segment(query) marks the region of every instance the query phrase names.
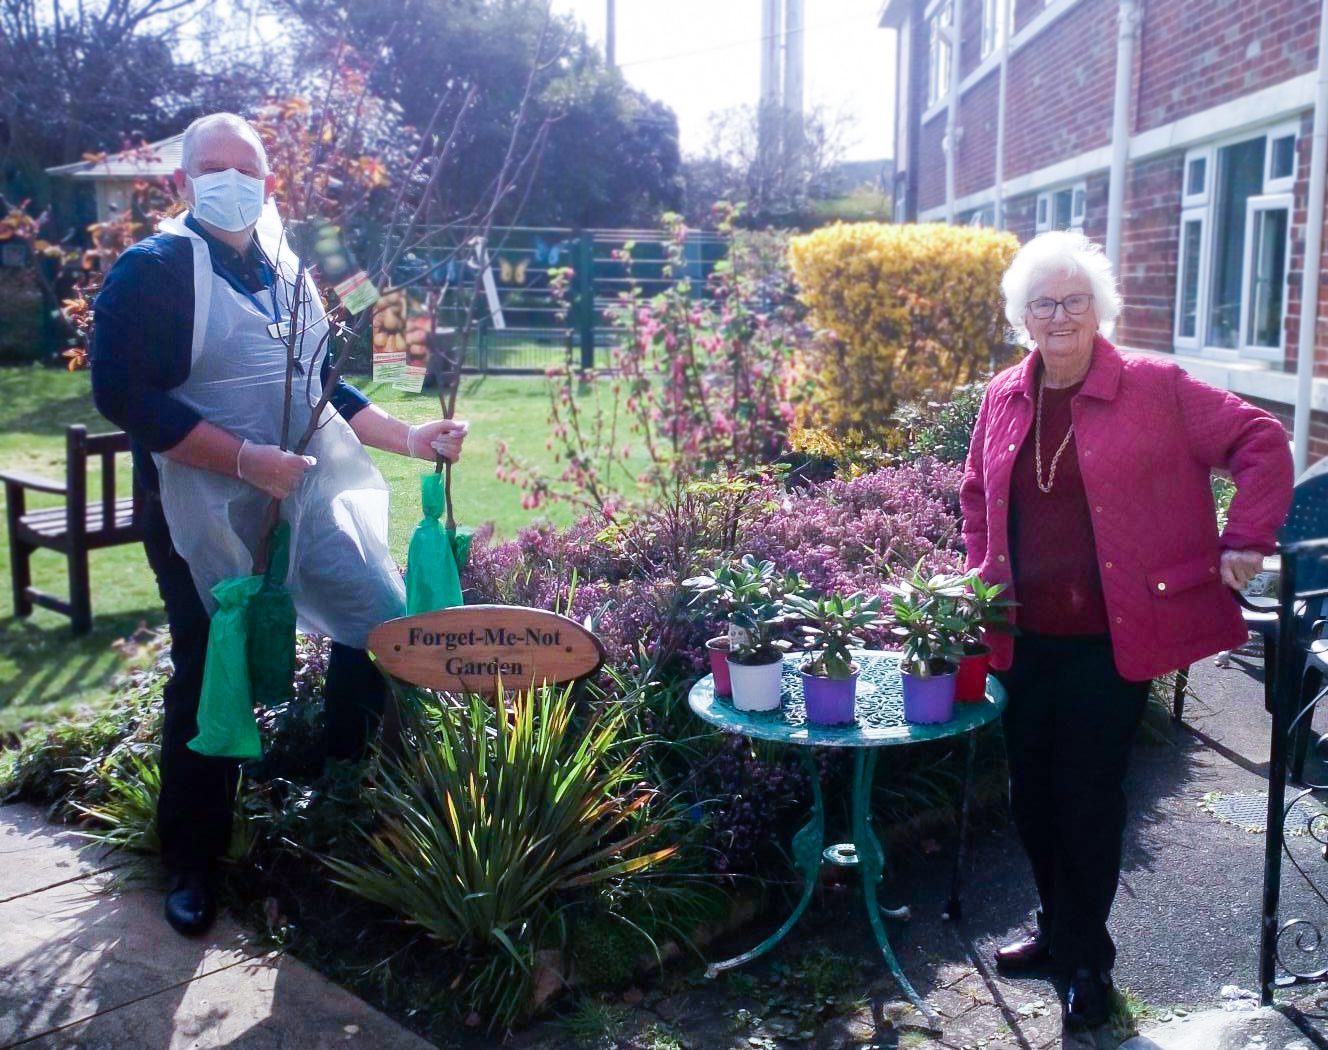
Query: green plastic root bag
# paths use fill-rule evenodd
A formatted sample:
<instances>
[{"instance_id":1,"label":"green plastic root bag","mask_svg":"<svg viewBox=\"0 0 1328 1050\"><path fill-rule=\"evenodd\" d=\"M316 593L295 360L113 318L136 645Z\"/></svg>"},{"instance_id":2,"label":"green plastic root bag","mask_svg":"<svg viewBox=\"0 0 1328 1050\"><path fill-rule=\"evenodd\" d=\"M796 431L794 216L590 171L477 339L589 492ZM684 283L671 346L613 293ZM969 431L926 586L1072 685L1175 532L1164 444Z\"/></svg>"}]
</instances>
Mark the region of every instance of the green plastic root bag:
<instances>
[{"instance_id":1,"label":"green plastic root bag","mask_svg":"<svg viewBox=\"0 0 1328 1050\"><path fill-rule=\"evenodd\" d=\"M259 589L248 602L247 622L248 636L247 649L252 703L268 708L285 702L292 696L295 670L296 610L285 582L289 566L290 526L287 521L279 521L274 528L269 543L268 563Z\"/></svg>"},{"instance_id":2,"label":"green plastic root bag","mask_svg":"<svg viewBox=\"0 0 1328 1050\"><path fill-rule=\"evenodd\" d=\"M463 605L456 554L452 541L440 520L445 507L446 497L443 475L435 473L421 477L422 503L424 514L410 541L405 582L407 616Z\"/></svg>"},{"instance_id":3,"label":"green plastic root bag","mask_svg":"<svg viewBox=\"0 0 1328 1050\"><path fill-rule=\"evenodd\" d=\"M197 720L199 734L186 744L192 751L209 756L249 759L261 757L261 745L253 709L248 656L248 604L264 584L263 576L246 576L223 580L211 590L220 605L211 621Z\"/></svg>"}]
</instances>

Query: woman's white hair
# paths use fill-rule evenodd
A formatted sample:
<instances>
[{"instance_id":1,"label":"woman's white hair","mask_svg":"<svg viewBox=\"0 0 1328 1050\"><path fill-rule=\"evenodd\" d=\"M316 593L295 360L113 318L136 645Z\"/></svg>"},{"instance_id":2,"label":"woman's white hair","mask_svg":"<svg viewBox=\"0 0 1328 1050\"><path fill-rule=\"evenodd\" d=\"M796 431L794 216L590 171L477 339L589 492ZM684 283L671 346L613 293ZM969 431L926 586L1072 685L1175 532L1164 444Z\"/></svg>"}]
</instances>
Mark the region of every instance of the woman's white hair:
<instances>
[{"instance_id":1,"label":"woman's white hair","mask_svg":"<svg viewBox=\"0 0 1328 1050\"><path fill-rule=\"evenodd\" d=\"M211 134L224 130L249 140L255 145L262 163L262 170L265 175L269 170L266 152L262 139L251 125L239 115L227 112L216 112L196 119L186 129L182 136L181 149L182 153L181 167L189 176L198 174L194 160L194 155L200 143Z\"/></svg>"},{"instance_id":2,"label":"woman's white hair","mask_svg":"<svg viewBox=\"0 0 1328 1050\"><path fill-rule=\"evenodd\" d=\"M1086 276L1091 286L1101 335L1110 337L1123 306L1111 264L1100 247L1081 233L1066 231L1049 231L1037 236L1020 248L1003 276L1001 285L1005 300L1005 314L1018 342L1028 345L1030 337L1024 319L1031 290L1037 282L1050 276Z\"/></svg>"}]
</instances>

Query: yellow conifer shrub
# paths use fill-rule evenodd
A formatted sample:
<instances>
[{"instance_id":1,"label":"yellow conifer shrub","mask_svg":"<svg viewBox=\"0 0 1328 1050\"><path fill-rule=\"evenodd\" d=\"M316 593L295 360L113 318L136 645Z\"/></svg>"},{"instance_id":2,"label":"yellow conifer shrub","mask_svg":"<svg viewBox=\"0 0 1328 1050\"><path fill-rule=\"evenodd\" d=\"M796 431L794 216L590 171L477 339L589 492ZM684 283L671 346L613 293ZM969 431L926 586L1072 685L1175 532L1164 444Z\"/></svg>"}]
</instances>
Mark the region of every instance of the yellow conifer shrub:
<instances>
[{"instance_id":1,"label":"yellow conifer shrub","mask_svg":"<svg viewBox=\"0 0 1328 1050\"><path fill-rule=\"evenodd\" d=\"M999 281L1019 245L1014 235L989 229L932 223L903 225L865 223L833 225L791 240L791 264L814 324L827 335L809 354L808 368L815 379L814 394L803 421L845 435L852 431L884 438L890 433L889 413L901 402L946 398L954 387L975 379L1001 357L1006 329Z\"/></svg>"}]
</instances>

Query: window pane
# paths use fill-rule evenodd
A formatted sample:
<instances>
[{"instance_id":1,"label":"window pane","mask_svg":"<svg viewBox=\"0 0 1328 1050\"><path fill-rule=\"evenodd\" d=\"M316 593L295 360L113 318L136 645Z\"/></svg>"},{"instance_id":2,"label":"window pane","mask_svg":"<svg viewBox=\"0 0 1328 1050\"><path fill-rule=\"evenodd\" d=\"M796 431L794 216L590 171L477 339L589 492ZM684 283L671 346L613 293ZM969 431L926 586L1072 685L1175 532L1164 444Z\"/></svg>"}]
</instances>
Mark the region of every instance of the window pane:
<instances>
[{"instance_id":1,"label":"window pane","mask_svg":"<svg viewBox=\"0 0 1328 1050\"><path fill-rule=\"evenodd\" d=\"M1216 347L1236 348L1238 344L1243 270L1245 255L1244 235L1247 199L1262 192L1265 140L1261 137L1221 149L1217 156L1217 199L1214 212L1213 262L1207 323L1206 344Z\"/></svg>"},{"instance_id":2,"label":"window pane","mask_svg":"<svg viewBox=\"0 0 1328 1050\"><path fill-rule=\"evenodd\" d=\"M1196 157L1189 162L1185 193L1192 196L1202 194L1205 188L1206 174L1206 157Z\"/></svg>"},{"instance_id":3,"label":"window pane","mask_svg":"<svg viewBox=\"0 0 1328 1050\"><path fill-rule=\"evenodd\" d=\"M1178 336L1193 338L1197 331L1197 316L1199 281L1199 268L1202 232L1201 220L1188 220L1183 226L1181 249L1181 284L1178 308L1179 315Z\"/></svg>"},{"instance_id":4,"label":"window pane","mask_svg":"<svg viewBox=\"0 0 1328 1050\"><path fill-rule=\"evenodd\" d=\"M1272 145L1272 156L1270 177L1274 179L1288 178L1294 174L1295 162L1295 138L1292 134L1275 140Z\"/></svg>"},{"instance_id":5,"label":"window pane","mask_svg":"<svg viewBox=\"0 0 1328 1050\"><path fill-rule=\"evenodd\" d=\"M1076 189L1073 193L1073 201L1072 216L1074 220L1081 221L1085 215L1086 209L1085 191L1081 189Z\"/></svg>"},{"instance_id":6,"label":"window pane","mask_svg":"<svg viewBox=\"0 0 1328 1050\"><path fill-rule=\"evenodd\" d=\"M1040 227L1045 226L1047 222L1048 200L1046 196L1040 196L1037 202L1037 223Z\"/></svg>"},{"instance_id":7,"label":"window pane","mask_svg":"<svg viewBox=\"0 0 1328 1050\"><path fill-rule=\"evenodd\" d=\"M1066 229L1072 225L1072 201L1073 195L1072 190L1057 191L1053 196L1053 229Z\"/></svg>"},{"instance_id":8,"label":"window pane","mask_svg":"<svg viewBox=\"0 0 1328 1050\"><path fill-rule=\"evenodd\" d=\"M1249 321L1247 332L1247 344L1255 346L1276 348L1280 345L1283 319L1287 228L1289 215L1287 209L1272 209L1258 211L1254 216L1252 270L1251 275Z\"/></svg>"}]
</instances>

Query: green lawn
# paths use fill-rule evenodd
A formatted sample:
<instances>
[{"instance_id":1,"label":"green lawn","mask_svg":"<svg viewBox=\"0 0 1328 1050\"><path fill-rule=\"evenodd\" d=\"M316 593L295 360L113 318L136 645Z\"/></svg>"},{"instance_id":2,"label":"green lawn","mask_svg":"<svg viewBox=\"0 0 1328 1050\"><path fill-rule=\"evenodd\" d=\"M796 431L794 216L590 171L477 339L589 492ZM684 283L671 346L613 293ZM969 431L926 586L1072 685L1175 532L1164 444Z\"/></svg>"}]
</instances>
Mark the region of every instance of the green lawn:
<instances>
[{"instance_id":1,"label":"green lawn","mask_svg":"<svg viewBox=\"0 0 1328 1050\"><path fill-rule=\"evenodd\" d=\"M113 644L143 623L154 626L165 620L153 578L139 545L96 551L90 557L95 630L87 637L72 638L67 619L40 608L26 621L11 615L8 540L0 552L0 573L6 592L0 599L0 735L105 699L108 685L122 664ZM544 378L490 377L465 380L456 413L473 424L464 459L453 471L457 519L466 526L492 521L500 535L509 536L534 518L520 507L522 491L495 478L497 441L504 440L530 460L547 463L547 392ZM63 478L65 426L82 422L95 431L110 428L92 406L88 374L35 368L0 369L0 469L20 469ZM420 515L417 478L426 466L400 457L372 452L393 491L391 526L392 545L403 562L410 534ZM411 395L366 383L362 389L387 410L413 423L438 416L439 406L434 394ZM64 562L57 553L42 551L33 560L34 585L60 595L68 593ZM540 514L561 523L569 518L566 508L554 507ZM127 495L129 482L127 461L119 487ZM30 496L30 506L42 504Z\"/></svg>"}]
</instances>

